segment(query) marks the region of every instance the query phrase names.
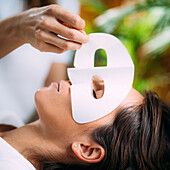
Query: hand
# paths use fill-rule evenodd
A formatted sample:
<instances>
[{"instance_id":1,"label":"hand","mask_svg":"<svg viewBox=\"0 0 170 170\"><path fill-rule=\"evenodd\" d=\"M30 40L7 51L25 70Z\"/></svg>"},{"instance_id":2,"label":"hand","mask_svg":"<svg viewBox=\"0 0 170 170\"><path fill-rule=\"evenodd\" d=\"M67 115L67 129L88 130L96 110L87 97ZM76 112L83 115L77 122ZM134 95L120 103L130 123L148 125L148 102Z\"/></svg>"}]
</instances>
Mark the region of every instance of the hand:
<instances>
[{"instance_id":1,"label":"hand","mask_svg":"<svg viewBox=\"0 0 170 170\"><path fill-rule=\"evenodd\" d=\"M77 15L72 13L57 5L51 5L47 6L38 8L33 8L31 9L18 14L16 17L18 18L17 22L19 35L25 43L29 43L34 47L41 51L42 52L48 52L61 53L68 50L75 50L80 48L82 44L87 42L89 38L83 30L85 26L85 23L83 19L82 19Z\"/></svg>"}]
</instances>

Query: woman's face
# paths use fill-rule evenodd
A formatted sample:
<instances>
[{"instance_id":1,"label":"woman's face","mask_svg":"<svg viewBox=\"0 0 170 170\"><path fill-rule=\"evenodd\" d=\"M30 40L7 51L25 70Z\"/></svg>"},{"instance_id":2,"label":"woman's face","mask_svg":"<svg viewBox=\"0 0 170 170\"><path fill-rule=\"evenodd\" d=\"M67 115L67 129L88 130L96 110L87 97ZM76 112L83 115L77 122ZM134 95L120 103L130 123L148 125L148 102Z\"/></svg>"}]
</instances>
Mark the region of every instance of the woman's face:
<instances>
[{"instance_id":1,"label":"woman's face","mask_svg":"<svg viewBox=\"0 0 170 170\"><path fill-rule=\"evenodd\" d=\"M100 126L101 126L112 123L117 112L121 107L126 106L132 105L142 100L142 96L135 90L132 88L128 95L120 105L114 110L109 114L102 118L92 122L84 124L79 124L75 122L72 116L71 104L70 83L66 81L62 81L59 83L51 83L50 87L45 87L38 90L35 95L35 100L38 113L41 121L44 128L44 132L49 138L53 137L54 138L59 136L61 140L71 139L79 134L82 134L84 131L89 130L93 131L95 129ZM104 90L104 84L96 79L94 79L93 82L93 88L95 91L97 99L98 98L102 97Z\"/></svg>"},{"instance_id":2,"label":"woman's face","mask_svg":"<svg viewBox=\"0 0 170 170\"><path fill-rule=\"evenodd\" d=\"M66 81L62 81L59 83L51 83L50 87L45 87L38 90L35 95L35 100L37 109L40 119L40 120L45 128L45 130L48 134L50 136L60 136L60 138L65 138L66 136L70 140L73 136L78 134L88 129L92 130L100 125L105 124L103 123L107 124L113 120L114 114L111 114L100 120L85 124L79 124L75 122L72 116L71 101L70 87L70 83ZM98 97L102 95L103 87L101 84L101 89L99 89L100 85L99 85L98 89L96 92L96 96Z\"/></svg>"}]
</instances>

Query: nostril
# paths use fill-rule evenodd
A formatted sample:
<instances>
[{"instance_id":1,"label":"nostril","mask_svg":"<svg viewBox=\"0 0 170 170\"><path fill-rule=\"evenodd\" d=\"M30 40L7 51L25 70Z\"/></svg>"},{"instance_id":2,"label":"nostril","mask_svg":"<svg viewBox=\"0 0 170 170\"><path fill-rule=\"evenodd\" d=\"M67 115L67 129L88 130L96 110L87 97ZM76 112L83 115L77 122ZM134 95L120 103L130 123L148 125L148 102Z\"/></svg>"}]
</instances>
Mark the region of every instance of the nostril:
<instances>
[{"instance_id":1,"label":"nostril","mask_svg":"<svg viewBox=\"0 0 170 170\"><path fill-rule=\"evenodd\" d=\"M69 79L68 82L71 86L72 84L70 80Z\"/></svg>"},{"instance_id":2,"label":"nostril","mask_svg":"<svg viewBox=\"0 0 170 170\"><path fill-rule=\"evenodd\" d=\"M62 82L62 80L60 80L58 84L58 90L59 92Z\"/></svg>"}]
</instances>

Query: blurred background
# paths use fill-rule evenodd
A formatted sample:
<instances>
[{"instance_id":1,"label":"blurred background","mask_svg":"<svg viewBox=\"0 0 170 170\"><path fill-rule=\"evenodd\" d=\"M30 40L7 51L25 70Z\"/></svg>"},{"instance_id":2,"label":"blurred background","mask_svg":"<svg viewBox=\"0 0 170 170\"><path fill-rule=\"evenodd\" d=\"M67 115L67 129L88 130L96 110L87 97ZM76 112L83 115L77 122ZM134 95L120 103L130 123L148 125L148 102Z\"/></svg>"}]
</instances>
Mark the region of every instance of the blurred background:
<instances>
[{"instance_id":1,"label":"blurred background","mask_svg":"<svg viewBox=\"0 0 170 170\"><path fill-rule=\"evenodd\" d=\"M170 35L170 0L103 0L80 0L80 15L86 22L86 26L85 30L87 33L100 32L108 33L113 35L120 39L125 46L129 52L132 58L135 65L135 71L134 88L141 92L141 94L145 90L153 90L157 92L160 97L170 102ZM96 65L101 66L106 64L106 53L100 49L96 54Z\"/></svg>"}]
</instances>

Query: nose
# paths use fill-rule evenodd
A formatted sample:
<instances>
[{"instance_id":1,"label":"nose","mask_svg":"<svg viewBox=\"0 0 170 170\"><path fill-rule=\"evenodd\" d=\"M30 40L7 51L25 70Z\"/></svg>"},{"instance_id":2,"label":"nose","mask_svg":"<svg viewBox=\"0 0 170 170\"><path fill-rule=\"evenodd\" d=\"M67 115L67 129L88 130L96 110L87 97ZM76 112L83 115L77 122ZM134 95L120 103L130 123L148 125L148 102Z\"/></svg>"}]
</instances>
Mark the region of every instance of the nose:
<instances>
[{"instance_id":1,"label":"nose","mask_svg":"<svg viewBox=\"0 0 170 170\"><path fill-rule=\"evenodd\" d=\"M62 93L69 93L70 92L70 88L71 84L69 81L61 80L59 83L59 91Z\"/></svg>"}]
</instances>

